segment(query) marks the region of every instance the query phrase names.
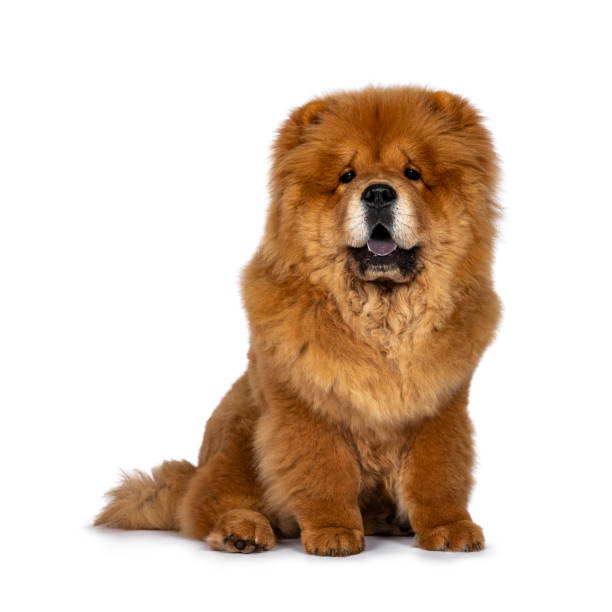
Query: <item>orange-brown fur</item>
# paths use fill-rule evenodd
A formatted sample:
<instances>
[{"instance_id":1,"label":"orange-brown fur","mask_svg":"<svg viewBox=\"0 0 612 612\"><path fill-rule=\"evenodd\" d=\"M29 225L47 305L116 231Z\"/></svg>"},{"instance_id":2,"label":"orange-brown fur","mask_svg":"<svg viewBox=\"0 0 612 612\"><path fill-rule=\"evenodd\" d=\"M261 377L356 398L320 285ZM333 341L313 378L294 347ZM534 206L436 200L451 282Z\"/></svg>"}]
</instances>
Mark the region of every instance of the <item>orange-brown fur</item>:
<instances>
[{"instance_id":1,"label":"orange-brown fur","mask_svg":"<svg viewBox=\"0 0 612 612\"><path fill-rule=\"evenodd\" d=\"M139 474L111 492L111 502L95 522L126 528L179 529L219 550L249 552L271 548L277 536L300 536L307 553L345 555L363 550L365 533L415 534L425 549L478 550L485 544L482 532L467 512L473 457L471 425L467 410L469 384L476 365L493 335L499 315L499 303L492 286L491 267L496 209L494 198L497 170L490 138L477 112L463 99L448 93L401 87L335 94L317 99L294 111L278 134L271 177L271 204L263 242L244 273L242 288L252 336L248 370L228 393L207 424L197 469L183 462L165 462L150 480ZM357 269L342 240L350 197L374 179L387 181L416 206L414 224L423 248L418 273L406 279L392 275L382 282ZM419 183L407 182L402 174L407 158L423 175ZM348 186L338 182L338 176L350 165L358 175Z\"/></svg>"}]
</instances>

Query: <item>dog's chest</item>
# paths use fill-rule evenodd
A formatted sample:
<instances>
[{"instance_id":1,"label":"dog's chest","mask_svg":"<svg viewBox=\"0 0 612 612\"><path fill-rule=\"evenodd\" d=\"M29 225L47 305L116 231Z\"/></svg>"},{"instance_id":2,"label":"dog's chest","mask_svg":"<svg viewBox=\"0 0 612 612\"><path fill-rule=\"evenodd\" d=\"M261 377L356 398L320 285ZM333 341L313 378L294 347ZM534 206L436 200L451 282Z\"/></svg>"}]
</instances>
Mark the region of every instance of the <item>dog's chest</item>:
<instances>
[{"instance_id":1,"label":"dog's chest","mask_svg":"<svg viewBox=\"0 0 612 612\"><path fill-rule=\"evenodd\" d=\"M353 441L361 469L362 483L362 489L366 490L382 488L386 490L390 497L395 497L394 492L401 468L402 446L395 437L387 440L381 440L364 436L354 436Z\"/></svg>"}]
</instances>

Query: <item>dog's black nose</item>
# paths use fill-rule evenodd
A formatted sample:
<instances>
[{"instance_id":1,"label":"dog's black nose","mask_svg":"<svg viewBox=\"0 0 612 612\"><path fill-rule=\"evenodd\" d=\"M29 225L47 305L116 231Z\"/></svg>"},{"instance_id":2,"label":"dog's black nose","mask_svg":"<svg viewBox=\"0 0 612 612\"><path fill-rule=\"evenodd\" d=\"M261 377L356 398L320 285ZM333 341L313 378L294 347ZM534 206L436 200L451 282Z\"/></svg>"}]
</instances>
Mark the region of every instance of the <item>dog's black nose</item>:
<instances>
[{"instance_id":1,"label":"dog's black nose","mask_svg":"<svg viewBox=\"0 0 612 612\"><path fill-rule=\"evenodd\" d=\"M362 201L366 203L368 207L379 209L387 206L394 202L397 198L397 193L389 184L379 183L368 185L361 195Z\"/></svg>"}]
</instances>

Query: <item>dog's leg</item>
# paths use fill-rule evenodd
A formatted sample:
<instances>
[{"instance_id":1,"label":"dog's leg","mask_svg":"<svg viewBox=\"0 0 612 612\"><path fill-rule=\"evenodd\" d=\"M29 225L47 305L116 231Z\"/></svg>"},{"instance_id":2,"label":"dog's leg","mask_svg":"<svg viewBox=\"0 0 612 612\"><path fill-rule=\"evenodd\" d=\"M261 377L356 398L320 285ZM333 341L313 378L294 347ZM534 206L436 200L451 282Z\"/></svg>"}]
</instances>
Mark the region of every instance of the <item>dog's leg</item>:
<instances>
[{"instance_id":1,"label":"dog's leg","mask_svg":"<svg viewBox=\"0 0 612 612\"><path fill-rule=\"evenodd\" d=\"M268 501L281 513L290 512L298 521L305 550L313 555L344 556L360 552L364 547L364 536L362 518L358 503L360 480L360 469L353 452L338 429L309 410L295 398L282 396L278 390L271 395L274 403L259 420L256 439L260 470L266 484Z\"/></svg>"},{"instance_id":2,"label":"dog's leg","mask_svg":"<svg viewBox=\"0 0 612 612\"><path fill-rule=\"evenodd\" d=\"M257 417L257 410L252 403L246 377L241 377L225 397L208 422L199 458L200 464L190 481L178 512L179 526L185 535L199 539L205 539L211 548L222 551L247 553L272 548L275 543L274 532L263 507L263 489L256 472L253 451L254 424Z\"/></svg>"},{"instance_id":3,"label":"dog's leg","mask_svg":"<svg viewBox=\"0 0 612 612\"><path fill-rule=\"evenodd\" d=\"M179 510L179 522L182 532L187 536L205 540L212 549L221 551L247 553L267 550L275 546L275 536L270 522L262 512L262 504L263 492L250 465L244 461L244 452L232 454L231 449L224 449L204 465L199 467L189 486Z\"/></svg>"},{"instance_id":4,"label":"dog's leg","mask_svg":"<svg viewBox=\"0 0 612 612\"><path fill-rule=\"evenodd\" d=\"M466 385L439 413L424 423L402 465L399 487L399 505L402 511L408 515L420 547L431 550L476 551L484 547L484 538L481 528L472 521L467 506L472 483L471 473L473 462L472 427L467 411L468 386Z\"/></svg>"}]
</instances>

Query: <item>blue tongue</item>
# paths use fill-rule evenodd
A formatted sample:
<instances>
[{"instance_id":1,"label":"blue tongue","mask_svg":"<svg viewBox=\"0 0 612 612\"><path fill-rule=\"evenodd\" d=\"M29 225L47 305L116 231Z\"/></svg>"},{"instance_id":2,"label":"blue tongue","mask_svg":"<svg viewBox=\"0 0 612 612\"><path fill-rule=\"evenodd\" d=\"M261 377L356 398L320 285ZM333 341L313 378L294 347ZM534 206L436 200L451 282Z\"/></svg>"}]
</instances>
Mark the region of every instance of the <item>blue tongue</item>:
<instances>
[{"instance_id":1,"label":"blue tongue","mask_svg":"<svg viewBox=\"0 0 612 612\"><path fill-rule=\"evenodd\" d=\"M384 256L388 255L394 251L397 247L397 245L390 236L382 238L376 238L372 237L368 240L367 245L369 251L378 256Z\"/></svg>"}]
</instances>

